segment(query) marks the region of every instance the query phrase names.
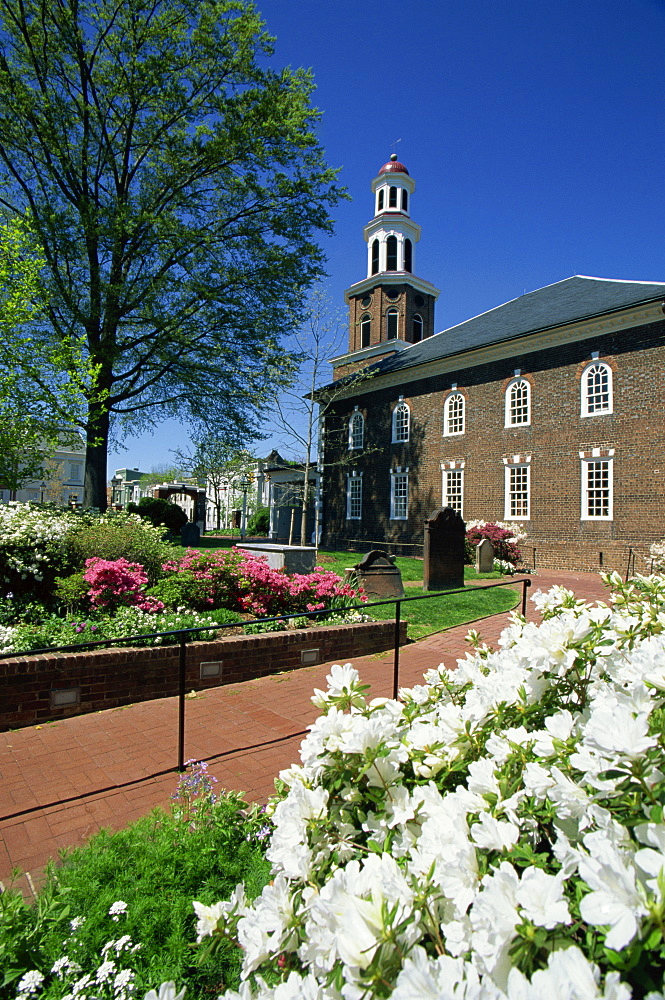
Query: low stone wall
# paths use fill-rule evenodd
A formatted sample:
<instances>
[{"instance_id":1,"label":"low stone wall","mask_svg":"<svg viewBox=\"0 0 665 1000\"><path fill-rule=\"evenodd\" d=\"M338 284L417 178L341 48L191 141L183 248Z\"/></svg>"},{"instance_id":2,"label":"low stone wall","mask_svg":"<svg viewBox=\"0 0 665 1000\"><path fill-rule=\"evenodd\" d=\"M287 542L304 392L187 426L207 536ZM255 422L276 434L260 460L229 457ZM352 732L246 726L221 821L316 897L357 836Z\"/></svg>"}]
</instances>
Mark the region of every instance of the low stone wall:
<instances>
[{"instance_id":1,"label":"low stone wall","mask_svg":"<svg viewBox=\"0 0 665 1000\"><path fill-rule=\"evenodd\" d=\"M0 659L0 731L153 699L177 695L179 684L179 646L109 649ZM193 642L186 647L186 691L201 690L333 660L343 662L391 648L394 643L394 621L321 627L248 636L232 636L209 642ZM406 643L406 623L401 621L400 644Z\"/></svg>"}]
</instances>

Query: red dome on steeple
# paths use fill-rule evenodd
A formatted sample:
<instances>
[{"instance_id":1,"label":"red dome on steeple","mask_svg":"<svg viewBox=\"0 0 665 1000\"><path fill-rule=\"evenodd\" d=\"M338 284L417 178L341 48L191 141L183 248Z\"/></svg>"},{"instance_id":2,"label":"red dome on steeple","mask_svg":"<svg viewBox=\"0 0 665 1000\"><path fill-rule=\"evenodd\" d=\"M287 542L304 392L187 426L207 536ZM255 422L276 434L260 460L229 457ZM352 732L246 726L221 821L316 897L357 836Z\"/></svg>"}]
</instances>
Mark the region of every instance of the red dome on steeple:
<instances>
[{"instance_id":1,"label":"red dome on steeple","mask_svg":"<svg viewBox=\"0 0 665 1000\"><path fill-rule=\"evenodd\" d=\"M380 175L388 173L404 173L409 175L409 171L404 164L397 160L397 153L392 153L390 160L381 167L378 173Z\"/></svg>"}]
</instances>

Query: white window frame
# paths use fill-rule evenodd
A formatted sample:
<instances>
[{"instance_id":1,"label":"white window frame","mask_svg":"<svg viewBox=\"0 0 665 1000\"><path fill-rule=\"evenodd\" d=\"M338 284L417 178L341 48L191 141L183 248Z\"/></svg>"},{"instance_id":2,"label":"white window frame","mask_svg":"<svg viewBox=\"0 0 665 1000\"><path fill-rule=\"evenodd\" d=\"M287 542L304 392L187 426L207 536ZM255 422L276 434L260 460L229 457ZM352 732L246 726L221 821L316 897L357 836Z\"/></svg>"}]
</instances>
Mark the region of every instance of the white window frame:
<instances>
[{"instance_id":1,"label":"white window frame","mask_svg":"<svg viewBox=\"0 0 665 1000\"><path fill-rule=\"evenodd\" d=\"M392 443L405 443L409 441L410 433L410 406L401 398L393 409L392 418ZM400 419L400 415L405 415L403 419Z\"/></svg>"},{"instance_id":2,"label":"white window frame","mask_svg":"<svg viewBox=\"0 0 665 1000\"><path fill-rule=\"evenodd\" d=\"M613 448L601 455L600 449L594 449L591 454L585 453L580 453L581 463L581 521L613 521L613 475L614 453ZM595 509L600 498L603 513L590 512L591 504L593 499ZM598 480L591 481L591 476L602 476L605 471L606 477L604 485L600 485Z\"/></svg>"},{"instance_id":3,"label":"white window frame","mask_svg":"<svg viewBox=\"0 0 665 1000\"><path fill-rule=\"evenodd\" d=\"M506 389L505 396L505 427L515 427L530 426L531 422L531 387L529 382L522 375L511 380ZM514 394L518 387L525 386L526 400L525 406L526 412L526 419L515 420Z\"/></svg>"},{"instance_id":4,"label":"white window frame","mask_svg":"<svg viewBox=\"0 0 665 1000\"><path fill-rule=\"evenodd\" d=\"M610 414L613 412L613 386L612 369L607 363L595 359L586 366L582 373L581 382L581 417ZM594 372L595 368L598 374L603 373L606 377L606 390L598 392L593 384L589 385L590 378ZM603 395L607 396L606 405L596 403L598 397Z\"/></svg>"},{"instance_id":5,"label":"white window frame","mask_svg":"<svg viewBox=\"0 0 665 1000\"><path fill-rule=\"evenodd\" d=\"M362 520L362 473L353 472L347 475L347 501L346 520Z\"/></svg>"},{"instance_id":6,"label":"white window frame","mask_svg":"<svg viewBox=\"0 0 665 1000\"><path fill-rule=\"evenodd\" d=\"M364 446L364 439L365 423L363 414L357 409L352 414L349 421L348 446L348 450L362 450ZM359 425L361 431L357 432L354 425Z\"/></svg>"},{"instance_id":7,"label":"white window frame","mask_svg":"<svg viewBox=\"0 0 665 1000\"><path fill-rule=\"evenodd\" d=\"M443 436L452 436L463 435L465 432L465 399L463 394L458 391L453 391L445 398L444 407ZM451 410L453 403L459 403L461 410L461 416L459 413L455 415L451 414ZM450 429L454 422L461 422L461 429Z\"/></svg>"},{"instance_id":8,"label":"white window frame","mask_svg":"<svg viewBox=\"0 0 665 1000\"><path fill-rule=\"evenodd\" d=\"M442 470L442 507L451 507L463 516L464 496L464 466L444 467ZM458 503L450 502L454 498L458 498ZM457 486L453 487L453 480L457 482Z\"/></svg>"},{"instance_id":9,"label":"white window frame","mask_svg":"<svg viewBox=\"0 0 665 1000\"><path fill-rule=\"evenodd\" d=\"M530 456L516 456L512 459L504 459L504 519L511 521L529 521L531 516L531 497Z\"/></svg>"},{"instance_id":10,"label":"white window frame","mask_svg":"<svg viewBox=\"0 0 665 1000\"><path fill-rule=\"evenodd\" d=\"M408 469L403 469L398 467L391 472L390 507L390 520L408 520L408 506L409 498Z\"/></svg>"}]
</instances>

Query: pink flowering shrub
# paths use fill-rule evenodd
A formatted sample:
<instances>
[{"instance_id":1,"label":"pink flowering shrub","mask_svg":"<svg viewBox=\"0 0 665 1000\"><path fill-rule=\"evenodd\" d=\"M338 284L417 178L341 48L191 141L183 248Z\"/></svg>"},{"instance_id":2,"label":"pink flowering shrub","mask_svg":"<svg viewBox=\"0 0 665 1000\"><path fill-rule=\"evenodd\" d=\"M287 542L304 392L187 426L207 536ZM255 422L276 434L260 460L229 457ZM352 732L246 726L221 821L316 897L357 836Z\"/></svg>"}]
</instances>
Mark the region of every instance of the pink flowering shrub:
<instances>
[{"instance_id":1,"label":"pink flowering shrub","mask_svg":"<svg viewBox=\"0 0 665 1000\"><path fill-rule=\"evenodd\" d=\"M162 565L167 573L186 574L192 585L187 602L191 607L210 608L222 607L259 616L268 616L309 611L352 604L366 599L333 572L317 567L312 573L288 575L284 571L271 568L263 558L236 550L226 551L218 550L210 552L190 549L181 558Z\"/></svg>"},{"instance_id":2,"label":"pink flowering shrub","mask_svg":"<svg viewBox=\"0 0 665 1000\"><path fill-rule=\"evenodd\" d=\"M475 559L475 548L483 538L488 538L493 545L495 559L506 561L514 566L521 562L521 553L517 543L520 538L526 537L519 525L514 527L505 525L500 522L484 522L471 522L467 527L466 536L466 563L473 563Z\"/></svg>"},{"instance_id":3,"label":"pink flowering shrub","mask_svg":"<svg viewBox=\"0 0 665 1000\"><path fill-rule=\"evenodd\" d=\"M83 578L90 586L88 592L92 605L114 611L121 607L136 607L145 612L154 613L164 610L164 603L144 593L144 588L148 581L148 577L143 567L138 563L132 563L123 558L112 560L105 560L98 557L93 557L86 560Z\"/></svg>"}]
</instances>

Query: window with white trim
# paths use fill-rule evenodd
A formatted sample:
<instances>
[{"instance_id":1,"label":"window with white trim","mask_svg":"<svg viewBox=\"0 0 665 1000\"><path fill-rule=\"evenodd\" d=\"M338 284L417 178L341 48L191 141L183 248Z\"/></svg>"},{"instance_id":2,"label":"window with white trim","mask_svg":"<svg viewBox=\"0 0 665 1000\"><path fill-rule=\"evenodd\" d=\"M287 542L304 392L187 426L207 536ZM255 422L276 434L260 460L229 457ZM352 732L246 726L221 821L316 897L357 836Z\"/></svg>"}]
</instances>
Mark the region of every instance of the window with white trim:
<instances>
[{"instance_id":1,"label":"window with white trim","mask_svg":"<svg viewBox=\"0 0 665 1000\"><path fill-rule=\"evenodd\" d=\"M352 415L349 422L349 442L348 444L349 450L362 449L364 445L364 419L363 414L356 410Z\"/></svg>"},{"instance_id":2,"label":"window with white trim","mask_svg":"<svg viewBox=\"0 0 665 1000\"><path fill-rule=\"evenodd\" d=\"M581 520L613 520L613 458L592 456L591 458L583 457L581 465L582 481L582 489Z\"/></svg>"},{"instance_id":3,"label":"window with white trim","mask_svg":"<svg viewBox=\"0 0 665 1000\"><path fill-rule=\"evenodd\" d=\"M412 321L412 343L419 343L423 338L423 329L424 329L422 316L419 314L415 314Z\"/></svg>"},{"instance_id":4,"label":"window with white trim","mask_svg":"<svg viewBox=\"0 0 665 1000\"><path fill-rule=\"evenodd\" d=\"M530 424L530 385L525 379L516 378L507 386L505 398L505 426L524 426Z\"/></svg>"},{"instance_id":5,"label":"window with white trim","mask_svg":"<svg viewBox=\"0 0 665 1000\"><path fill-rule=\"evenodd\" d=\"M505 520L530 520L530 463L511 463L505 465Z\"/></svg>"},{"instance_id":6,"label":"window with white trim","mask_svg":"<svg viewBox=\"0 0 665 1000\"><path fill-rule=\"evenodd\" d=\"M407 403L400 401L394 409L392 417L392 439L393 443L408 442L410 429L410 409Z\"/></svg>"},{"instance_id":7,"label":"window with white trim","mask_svg":"<svg viewBox=\"0 0 665 1000\"><path fill-rule=\"evenodd\" d=\"M361 348L369 347L371 342L371 318L368 314L364 314L360 321L361 344Z\"/></svg>"},{"instance_id":8,"label":"window with white trim","mask_svg":"<svg viewBox=\"0 0 665 1000\"><path fill-rule=\"evenodd\" d=\"M454 392L447 397L444 404L444 425L443 432L444 436L451 436L465 433L465 400L463 395L458 392Z\"/></svg>"},{"instance_id":9,"label":"window with white trim","mask_svg":"<svg viewBox=\"0 0 665 1000\"><path fill-rule=\"evenodd\" d=\"M463 487L464 483L463 479L464 475L463 469L459 468L443 469L442 505L445 507L451 507L461 515L463 512Z\"/></svg>"},{"instance_id":10,"label":"window with white trim","mask_svg":"<svg viewBox=\"0 0 665 1000\"><path fill-rule=\"evenodd\" d=\"M388 311L386 315L386 335L388 340L397 338L399 330L399 315L398 311L393 309Z\"/></svg>"},{"instance_id":11,"label":"window with white trim","mask_svg":"<svg viewBox=\"0 0 665 1000\"><path fill-rule=\"evenodd\" d=\"M587 366L582 374L581 385L581 417L590 416L596 414L613 413L612 382L612 371L609 365L602 362L594 361L591 365Z\"/></svg>"},{"instance_id":12,"label":"window with white trim","mask_svg":"<svg viewBox=\"0 0 665 1000\"><path fill-rule=\"evenodd\" d=\"M391 473L390 520L406 520L408 517L408 472L404 472L400 469Z\"/></svg>"},{"instance_id":13,"label":"window with white trim","mask_svg":"<svg viewBox=\"0 0 665 1000\"><path fill-rule=\"evenodd\" d=\"M347 511L346 518L349 520L360 520L362 513L362 474L353 472L347 476Z\"/></svg>"}]
</instances>

